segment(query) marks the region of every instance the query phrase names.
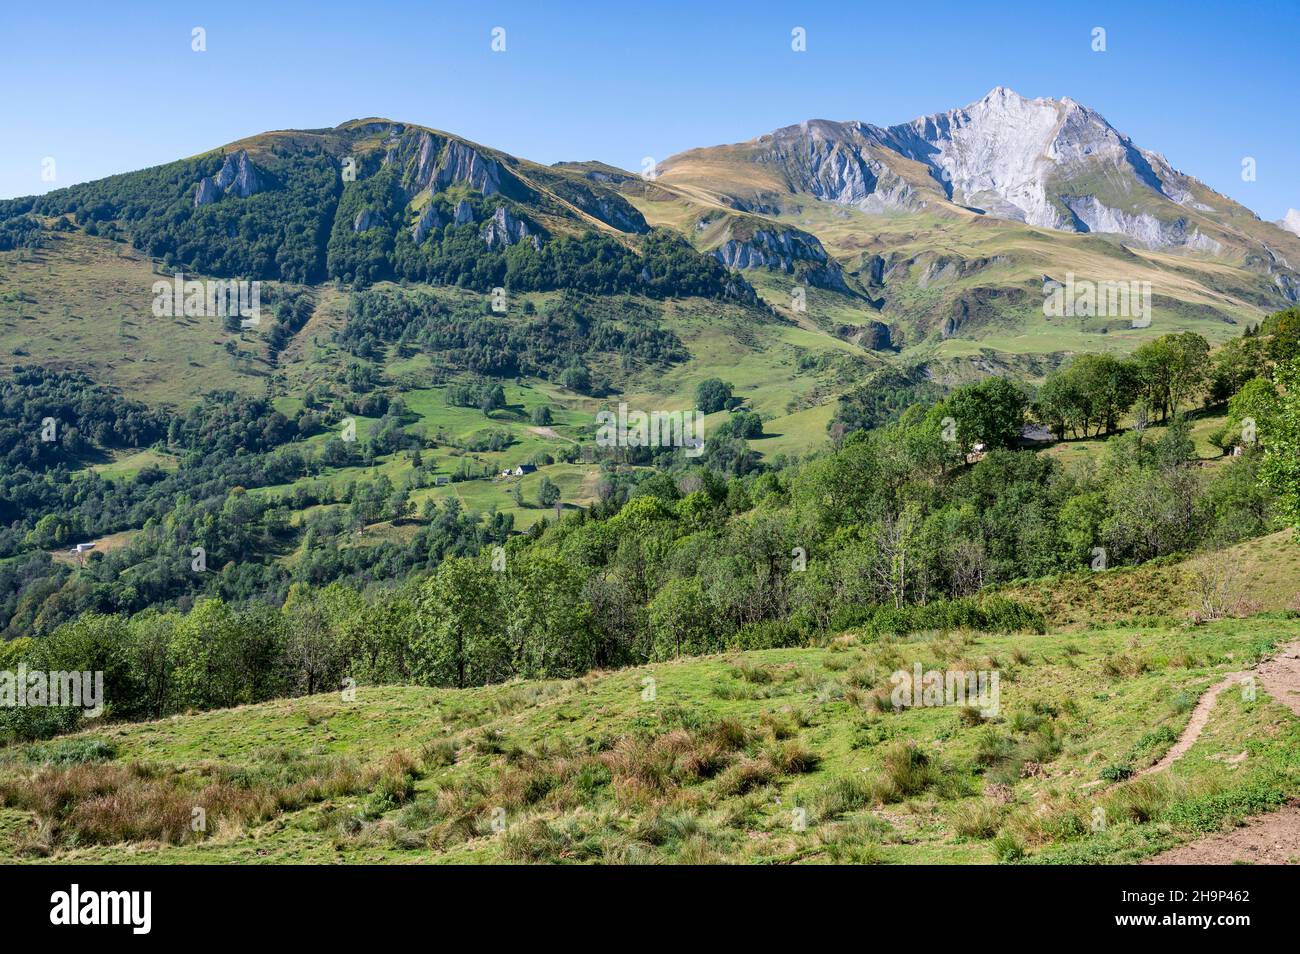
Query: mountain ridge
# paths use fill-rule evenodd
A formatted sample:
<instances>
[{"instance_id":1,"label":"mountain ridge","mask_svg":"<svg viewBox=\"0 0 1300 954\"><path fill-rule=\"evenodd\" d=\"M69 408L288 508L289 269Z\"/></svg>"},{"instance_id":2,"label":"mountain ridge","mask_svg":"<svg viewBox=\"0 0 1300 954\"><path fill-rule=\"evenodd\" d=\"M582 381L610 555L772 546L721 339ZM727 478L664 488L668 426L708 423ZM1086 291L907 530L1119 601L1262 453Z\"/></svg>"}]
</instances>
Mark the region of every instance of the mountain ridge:
<instances>
[{"instance_id":1,"label":"mountain ridge","mask_svg":"<svg viewBox=\"0 0 1300 954\"><path fill-rule=\"evenodd\" d=\"M1092 109L1068 97L1030 99L998 86L976 103L891 126L813 119L736 144L688 149L641 176L597 160L544 165L432 127L379 117L354 118L328 128L263 132L170 164L0 204L0 218L35 211L126 236L149 256L201 272L306 282L370 283L384 279L541 289L586 282L587 270L611 253L627 262L587 291L629 290L653 277L661 290L672 286L631 263L652 228L666 228L712 263L704 293L752 300L752 280L767 304L802 326L851 341L889 342L891 350L972 339L1015 353L1060 353L1137 344L1130 322L1100 315L1069 328L1043 321L1042 289L1069 274L1092 281L1150 281L1160 324L1202 328L1213 338L1300 299L1300 238L1177 170L1158 152L1141 148ZM807 314L803 287L819 290Z\"/></svg>"},{"instance_id":2,"label":"mountain ridge","mask_svg":"<svg viewBox=\"0 0 1300 954\"><path fill-rule=\"evenodd\" d=\"M726 162L727 152L762 168L754 177L770 188L721 194L747 211L773 211L783 198L769 187L784 180L788 190L873 213L917 211L945 200L956 206L1053 230L1121 234L1150 248L1177 247L1218 255L1226 245L1217 233L1233 230L1222 218L1245 213L1277 242L1292 238L1240 204L1175 168L1160 152L1139 147L1097 111L1069 97L1028 99L1001 85L973 104L884 127L861 121L806 120L736 144L694 148L667 158L661 165L661 179L670 184L699 187L705 173ZM793 154L796 148L806 148L807 156Z\"/></svg>"}]
</instances>

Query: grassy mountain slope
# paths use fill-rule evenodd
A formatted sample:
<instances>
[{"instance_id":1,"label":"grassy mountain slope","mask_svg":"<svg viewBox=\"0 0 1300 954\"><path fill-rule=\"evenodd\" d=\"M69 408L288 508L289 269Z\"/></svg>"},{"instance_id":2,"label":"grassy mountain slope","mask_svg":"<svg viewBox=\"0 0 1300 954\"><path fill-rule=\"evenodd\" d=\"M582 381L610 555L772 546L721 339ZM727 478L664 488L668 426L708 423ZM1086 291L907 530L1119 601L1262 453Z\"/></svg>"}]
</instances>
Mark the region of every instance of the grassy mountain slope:
<instances>
[{"instance_id":1,"label":"grassy mountain slope","mask_svg":"<svg viewBox=\"0 0 1300 954\"><path fill-rule=\"evenodd\" d=\"M462 691L395 687L359 688L353 701L323 695L94 731L55 742L5 751L0 775L0 858L145 863L662 861L960 863L1020 860L1131 861L1300 795L1293 752L1300 739L1300 720L1263 693L1254 702L1223 692L1213 714L1213 727L1174 768L1147 780L1107 782L1157 761L1181 731L1200 691L1300 633L1296 620L1260 619L1189 629L1127 626L1045 636L932 633L884 641L849 632L825 647L726 654L548 683L516 683ZM1002 670L1001 716L980 726L950 707L890 711L888 673L917 663L938 668L966 665ZM205 808L204 832L190 825L195 806Z\"/></svg>"}]
</instances>

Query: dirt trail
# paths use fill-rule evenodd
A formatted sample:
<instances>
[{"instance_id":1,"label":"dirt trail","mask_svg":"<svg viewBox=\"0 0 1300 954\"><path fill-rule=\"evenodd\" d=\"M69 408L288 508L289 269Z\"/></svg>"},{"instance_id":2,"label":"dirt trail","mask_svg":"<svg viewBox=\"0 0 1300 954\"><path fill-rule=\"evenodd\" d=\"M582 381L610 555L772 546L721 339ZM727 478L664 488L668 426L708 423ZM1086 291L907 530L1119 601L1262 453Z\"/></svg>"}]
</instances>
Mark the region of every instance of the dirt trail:
<instances>
[{"instance_id":1,"label":"dirt trail","mask_svg":"<svg viewBox=\"0 0 1300 954\"><path fill-rule=\"evenodd\" d=\"M1229 832L1210 835L1185 844L1147 860L1142 864L1225 864L1243 862L1262 864L1300 864L1300 802L1295 802L1278 811L1250 818L1241 826ZM1256 677L1257 687L1300 717L1300 641L1289 645L1250 672ZM1239 682L1246 673L1234 673L1215 685L1203 695L1178 741L1160 761L1140 774L1146 774L1166 767L1187 751L1200 735L1208 721L1210 711L1220 692Z\"/></svg>"},{"instance_id":2,"label":"dirt trail","mask_svg":"<svg viewBox=\"0 0 1300 954\"><path fill-rule=\"evenodd\" d=\"M1200 698L1191 715L1189 722L1175 743L1158 762L1136 773L1134 777L1140 777L1166 768L1187 752L1198 739L1208 722L1212 710L1221 692L1239 684L1246 674L1241 671L1230 674L1207 690Z\"/></svg>"},{"instance_id":3,"label":"dirt trail","mask_svg":"<svg viewBox=\"0 0 1300 954\"><path fill-rule=\"evenodd\" d=\"M1277 811L1248 819L1245 824L1229 832L1206 836L1162 853L1141 863L1146 865L1229 864L1244 862L1259 864L1300 864L1300 803L1294 803Z\"/></svg>"}]
</instances>

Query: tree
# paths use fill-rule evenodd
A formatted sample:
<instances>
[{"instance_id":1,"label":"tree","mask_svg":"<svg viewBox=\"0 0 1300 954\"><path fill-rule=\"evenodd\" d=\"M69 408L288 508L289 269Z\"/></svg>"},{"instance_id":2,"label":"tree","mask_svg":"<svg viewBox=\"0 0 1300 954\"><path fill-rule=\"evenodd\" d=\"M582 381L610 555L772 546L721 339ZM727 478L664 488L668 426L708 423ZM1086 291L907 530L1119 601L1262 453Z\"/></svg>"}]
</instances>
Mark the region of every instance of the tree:
<instances>
[{"instance_id":1,"label":"tree","mask_svg":"<svg viewBox=\"0 0 1300 954\"><path fill-rule=\"evenodd\" d=\"M591 377L587 369L578 364L574 364L564 370L561 377L561 383L566 389L585 394L591 391Z\"/></svg>"},{"instance_id":2,"label":"tree","mask_svg":"<svg viewBox=\"0 0 1300 954\"><path fill-rule=\"evenodd\" d=\"M1293 307L1269 316L1263 324L1263 331L1271 336L1268 346L1268 356L1274 361L1280 364L1289 362L1300 356L1300 307Z\"/></svg>"},{"instance_id":3,"label":"tree","mask_svg":"<svg viewBox=\"0 0 1300 954\"><path fill-rule=\"evenodd\" d=\"M705 414L714 413L725 409L732 397L731 385L715 377L703 380L696 387L696 407Z\"/></svg>"},{"instance_id":4,"label":"tree","mask_svg":"<svg viewBox=\"0 0 1300 954\"><path fill-rule=\"evenodd\" d=\"M174 626L169 652L173 665L172 700L177 707L209 708L235 705L246 699L240 698L246 687L240 677L239 651L240 633L235 615L221 599L202 599Z\"/></svg>"},{"instance_id":5,"label":"tree","mask_svg":"<svg viewBox=\"0 0 1300 954\"><path fill-rule=\"evenodd\" d=\"M553 422L553 417L552 412L548 405L541 405L534 409L531 415L532 423L537 426L550 426Z\"/></svg>"},{"instance_id":6,"label":"tree","mask_svg":"<svg viewBox=\"0 0 1300 954\"><path fill-rule=\"evenodd\" d=\"M172 663L171 652L172 637L180 616L173 613L161 614L151 609L132 618L130 622L130 633L128 653L132 668L140 685L142 711L155 718L161 718L168 710Z\"/></svg>"},{"instance_id":7,"label":"tree","mask_svg":"<svg viewBox=\"0 0 1300 954\"><path fill-rule=\"evenodd\" d=\"M507 573L508 598L503 601L512 656L518 673L529 678L565 677L583 674L594 665L598 643L590 621L590 608L583 599L584 579L579 569L560 557L543 552L521 550L510 556ZM476 606L473 612L482 613Z\"/></svg>"},{"instance_id":8,"label":"tree","mask_svg":"<svg viewBox=\"0 0 1300 954\"><path fill-rule=\"evenodd\" d=\"M505 635L501 612L501 575L482 559L455 557L443 562L436 571L421 587L416 597L410 656L411 672L416 679L425 685L462 687L499 681L516 672L516 662Z\"/></svg>"},{"instance_id":9,"label":"tree","mask_svg":"<svg viewBox=\"0 0 1300 954\"><path fill-rule=\"evenodd\" d=\"M543 475L539 488L538 495L539 503L544 507L548 507L552 506L560 500L561 494L559 487L547 476Z\"/></svg>"},{"instance_id":10,"label":"tree","mask_svg":"<svg viewBox=\"0 0 1300 954\"><path fill-rule=\"evenodd\" d=\"M336 583L321 590L294 583L282 609L285 631L285 653L291 674L301 692L312 694L327 688L338 688L343 675L344 655L340 631L343 620L361 610L361 601L354 592Z\"/></svg>"},{"instance_id":11,"label":"tree","mask_svg":"<svg viewBox=\"0 0 1300 954\"><path fill-rule=\"evenodd\" d=\"M1265 458L1260 469L1260 479L1277 496L1279 511L1289 525L1300 528L1300 357L1282 364L1275 370L1274 381L1279 392L1275 408L1268 421L1265 444Z\"/></svg>"},{"instance_id":12,"label":"tree","mask_svg":"<svg viewBox=\"0 0 1300 954\"><path fill-rule=\"evenodd\" d=\"M1193 332L1181 332L1163 336L1139 347L1133 354L1138 366L1142 389L1152 408L1159 410L1162 423L1184 403L1198 394L1205 385L1209 370L1209 343L1201 336Z\"/></svg>"},{"instance_id":13,"label":"tree","mask_svg":"<svg viewBox=\"0 0 1300 954\"><path fill-rule=\"evenodd\" d=\"M1084 399L1078 392L1074 377L1061 370L1049 374L1039 389L1032 404L1032 410L1036 419L1060 439L1065 439L1069 430L1076 438L1083 415L1082 410Z\"/></svg>"},{"instance_id":14,"label":"tree","mask_svg":"<svg viewBox=\"0 0 1300 954\"><path fill-rule=\"evenodd\" d=\"M947 412L955 421L957 441L967 453L977 443L983 443L988 449L1013 448L1019 443L1028 399L1016 384L1000 377L988 377L978 382L958 388L942 403Z\"/></svg>"},{"instance_id":15,"label":"tree","mask_svg":"<svg viewBox=\"0 0 1300 954\"><path fill-rule=\"evenodd\" d=\"M1214 355L1208 381L1208 399L1213 403L1221 403L1228 400L1252 378L1265 373L1265 358L1263 345L1260 339L1253 337L1245 337L1228 341Z\"/></svg>"},{"instance_id":16,"label":"tree","mask_svg":"<svg viewBox=\"0 0 1300 954\"><path fill-rule=\"evenodd\" d=\"M1069 372L1078 393L1087 399L1087 416L1090 422L1097 425L1099 433L1111 434L1116 430L1120 416L1127 412L1137 399L1140 389L1137 367L1130 362L1118 359L1110 355L1080 355L1070 365Z\"/></svg>"},{"instance_id":17,"label":"tree","mask_svg":"<svg viewBox=\"0 0 1300 954\"><path fill-rule=\"evenodd\" d=\"M653 632L654 658L665 659L722 649L716 629L712 624L708 604L698 577L671 579L661 587L649 606L650 625Z\"/></svg>"}]
</instances>

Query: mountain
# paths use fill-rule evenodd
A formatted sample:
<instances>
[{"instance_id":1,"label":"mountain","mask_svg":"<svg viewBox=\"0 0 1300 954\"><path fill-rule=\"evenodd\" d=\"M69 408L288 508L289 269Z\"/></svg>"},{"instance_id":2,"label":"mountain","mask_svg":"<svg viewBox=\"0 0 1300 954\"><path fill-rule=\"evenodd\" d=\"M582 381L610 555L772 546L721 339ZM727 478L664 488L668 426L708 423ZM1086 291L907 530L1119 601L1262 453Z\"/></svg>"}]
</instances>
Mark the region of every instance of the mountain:
<instances>
[{"instance_id":1,"label":"mountain","mask_svg":"<svg viewBox=\"0 0 1300 954\"><path fill-rule=\"evenodd\" d=\"M1000 86L972 105L884 128L866 123L814 120L787 127L738 146L691 150L662 164L665 183L712 188L717 196L749 211L774 211L790 206L792 196L802 194L875 213L910 211L949 205L1057 231L1114 233L1150 248L1184 248L1216 255L1248 238L1262 245L1265 237L1278 239L1266 223L1242 236L1232 219L1247 210L1172 167L1161 154L1140 148L1096 112L1070 99L1029 99ZM734 167L748 163L758 168L750 174L737 174ZM734 185L718 189L718 180L730 177Z\"/></svg>"},{"instance_id":2,"label":"mountain","mask_svg":"<svg viewBox=\"0 0 1300 954\"><path fill-rule=\"evenodd\" d=\"M926 349L928 356L969 354L968 341L1008 353L1046 353L1055 360L1081 350L1128 350L1144 337L1127 315L1096 314L1072 323L1043 316L1044 289L1068 276L1098 282L1146 282L1152 291L1153 330L1198 330L1212 338L1236 334L1265 312L1300 301L1300 241L1294 233L1267 221L1174 167L1158 153L1138 146L1095 111L1070 99L1029 99L1001 86L974 104L894 126L812 119L741 143L693 149L662 161L653 182L622 180L614 183L653 225L672 225L726 264L742 269L779 308L796 282L820 287L821 324L886 322L895 346ZM790 274L799 257L772 253L787 229L786 241L822 249L828 258L818 280L803 275L758 277L755 269ZM737 227L741 233L761 238L737 248ZM817 322L816 311L799 320Z\"/></svg>"},{"instance_id":3,"label":"mountain","mask_svg":"<svg viewBox=\"0 0 1300 954\"><path fill-rule=\"evenodd\" d=\"M1300 298L1300 238L1296 216L1271 224L1136 144L1097 112L1070 99L1029 99L1001 86L974 104L892 126L810 119L742 143L694 149L668 158L647 178L595 161L542 165L437 129L380 118L357 119L330 128L265 132L186 160L0 204L0 231L24 243L39 226L129 244L157 267L216 276L363 287L386 280L521 292L567 290L597 295L698 296L765 308L817 337L818 347L891 353L946 383L971 372L1034 375L1082 351L1126 351L1163 332L1192 329L1219 341ZM1150 290L1151 320L1101 312L1060 319L1044 313L1045 290L1069 280L1145 284Z\"/></svg>"}]
</instances>

